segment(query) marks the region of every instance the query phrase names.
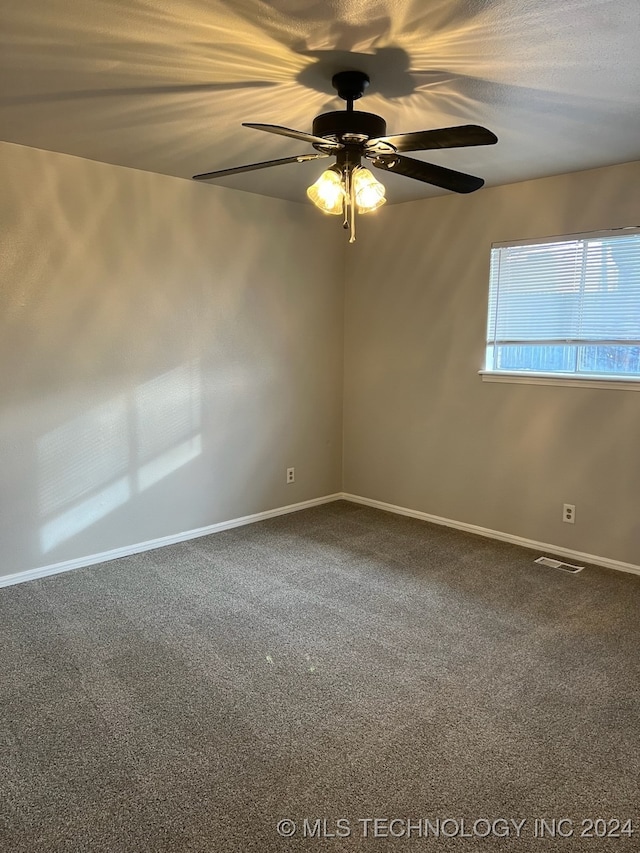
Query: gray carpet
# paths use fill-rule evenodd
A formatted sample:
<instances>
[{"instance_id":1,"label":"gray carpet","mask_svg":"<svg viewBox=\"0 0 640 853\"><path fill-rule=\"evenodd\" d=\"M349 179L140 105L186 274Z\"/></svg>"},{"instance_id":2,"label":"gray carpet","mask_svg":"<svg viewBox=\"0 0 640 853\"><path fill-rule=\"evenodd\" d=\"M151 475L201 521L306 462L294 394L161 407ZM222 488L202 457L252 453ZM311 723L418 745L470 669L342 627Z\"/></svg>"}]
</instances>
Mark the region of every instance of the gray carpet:
<instances>
[{"instance_id":1,"label":"gray carpet","mask_svg":"<svg viewBox=\"0 0 640 853\"><path fill-rule=\"evenodd\" d=\"M108 853L314 850L351 851L415 850L628 851L639 848L638 770L640 766L640 578L591 567L576 576L533 564L534 552L348 503L339 502L105 564L0 590L1 686L0 850ZM617 835L615 820L632 820L636 837L580 838L595 818L606 819L591 831ZM547 837L558 818L563 836L536 838L539 818L547 818ZM276 826L283 818L296 822L292 838L279 837Z\"/></svg>"}]
</instances>

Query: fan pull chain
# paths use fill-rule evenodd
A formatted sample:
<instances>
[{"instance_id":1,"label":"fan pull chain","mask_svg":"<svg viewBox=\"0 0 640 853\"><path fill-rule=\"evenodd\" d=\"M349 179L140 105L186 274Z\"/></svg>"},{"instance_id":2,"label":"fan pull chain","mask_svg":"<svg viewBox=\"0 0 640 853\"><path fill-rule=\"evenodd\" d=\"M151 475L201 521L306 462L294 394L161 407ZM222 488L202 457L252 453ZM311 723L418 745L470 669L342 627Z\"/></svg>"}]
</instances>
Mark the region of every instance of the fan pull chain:
<instances>
[{"instance_id":1,"label":"fan pull chain","mask_svg":"<svg viewBox=\"0 0 640 853\"><path fill-rule=\"evenodd\" d=\"M349 179L349 174L348 170L345 170L344 175L345 192L345 196L343 200L343 210L344 214L343 225L343 229L348 230L350 225L349 218L349 212L350 208L349 203L350 192Z\"/></svg>"},{"instance_id":2,"label":"fan pull chain","mask_svg":"<svg viewBox=\"0 0 640 853\"><path fill-rule=\"evenodd\" d=\"M348 195L350 207L351 227L349 243L354 243L356 238L355 233L355 190L351 173L349 173Z\"/></svg>"}]
</instances>

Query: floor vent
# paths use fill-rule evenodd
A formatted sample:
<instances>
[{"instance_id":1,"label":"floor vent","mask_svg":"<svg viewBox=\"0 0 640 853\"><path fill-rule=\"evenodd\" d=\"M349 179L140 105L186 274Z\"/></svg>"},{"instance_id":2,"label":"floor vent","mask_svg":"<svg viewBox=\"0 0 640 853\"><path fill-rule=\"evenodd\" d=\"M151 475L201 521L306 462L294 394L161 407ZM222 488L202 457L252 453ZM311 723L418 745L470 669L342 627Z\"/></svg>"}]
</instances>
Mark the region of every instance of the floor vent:
<instances>
[{"instance_id":1,"label":"floor vent","mask_svg":"<svg viewBox=\"0 0 640 853\"><path fill-rule=\"evenodd\" d=\"M563 562L552 558L541 556L533 562L572 573L576 573L581 571L585 567Z\"/></svg>"}]
</instances>

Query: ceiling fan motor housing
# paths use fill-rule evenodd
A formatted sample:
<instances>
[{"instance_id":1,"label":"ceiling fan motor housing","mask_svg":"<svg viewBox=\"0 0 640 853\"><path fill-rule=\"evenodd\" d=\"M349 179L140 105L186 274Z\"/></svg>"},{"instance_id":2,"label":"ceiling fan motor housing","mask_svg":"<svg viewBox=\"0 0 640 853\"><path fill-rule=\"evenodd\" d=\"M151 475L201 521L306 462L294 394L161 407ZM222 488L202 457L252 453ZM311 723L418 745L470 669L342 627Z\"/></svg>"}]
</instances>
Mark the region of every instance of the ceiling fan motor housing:
<instances>
[{"instance_id":1,"label":"ceiling fan motor housing","mask_svg":"<svg viewBox=\"0 0 640 853\"><path fill-rule=\"evenodd\" d=\"M336 111L318 115L313 122L313 135L347 143L352 142L357 143L381 137L386 135L386 122L379 115L358 111ZM322 145L313 145L321 149Z\"/></svg>"},{"instance_id":2,"label":"ceiling fan motor housing","mask_svg":"<svg viewBox=\"0 0 640 853\"><path fill-rule=\"evenodd\" d=\"M337 90L339 97L348 102L352 102L362 97L369 85L370 79L366 73L358 70L347 70L336 73L332 78L332 85Z\"/></svg>"}]
</instances>

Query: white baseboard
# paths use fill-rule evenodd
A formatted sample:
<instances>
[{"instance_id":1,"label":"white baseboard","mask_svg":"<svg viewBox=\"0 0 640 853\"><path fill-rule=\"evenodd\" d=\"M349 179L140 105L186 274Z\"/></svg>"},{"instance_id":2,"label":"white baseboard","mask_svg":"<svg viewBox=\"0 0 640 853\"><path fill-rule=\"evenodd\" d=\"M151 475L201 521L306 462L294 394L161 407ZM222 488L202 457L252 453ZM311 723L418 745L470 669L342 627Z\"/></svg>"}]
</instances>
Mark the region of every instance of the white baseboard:
<instances>
[{"instance_id":1,"label":"white baseboard","mask_svg":"<svg viewBox=\"0 0 640 853\"><path fill-rule=\"evenodd\" d=\"M616 570L640 575L640 566L536 541L467 523L445 518L427 513L348 493L341 492L217 523L208 526L88 556L20 572L0 577L0 588L109 561L222 531L339 500L343 500L418 519L506 542L549 554L557 555Z\"/></svg>"},{"instance_id":2,"label":"white baseboard","mask_svg":"<svg viewBox=\"0 0 640 853\"><path fill-rule=\"evenodd\" d=\"M640 575L640 566L628 563L573 550L547 543L541 542L463 522L457 521L367 498L343 492L339 497L347 501L380 509L385 511L418 519L472 533L485 537L507 542L530 549L571 558L575 560L616 570Z\"/></svg>"},{"instance_id":3,"label":"white baseboard","mask_svg":"<svg viewBox=\"0 0 640 853\"><path fill-rule=\"evenodd\" d=\"M12 574L0 577L0 587L12 585L109 561L188 540L208 535L232 528L249 524L338 500L342 498L341 492L321 497L214 524L177 534L167 536L129 546L125 546L100 553Z\"/></svg>"}]
</instances>

